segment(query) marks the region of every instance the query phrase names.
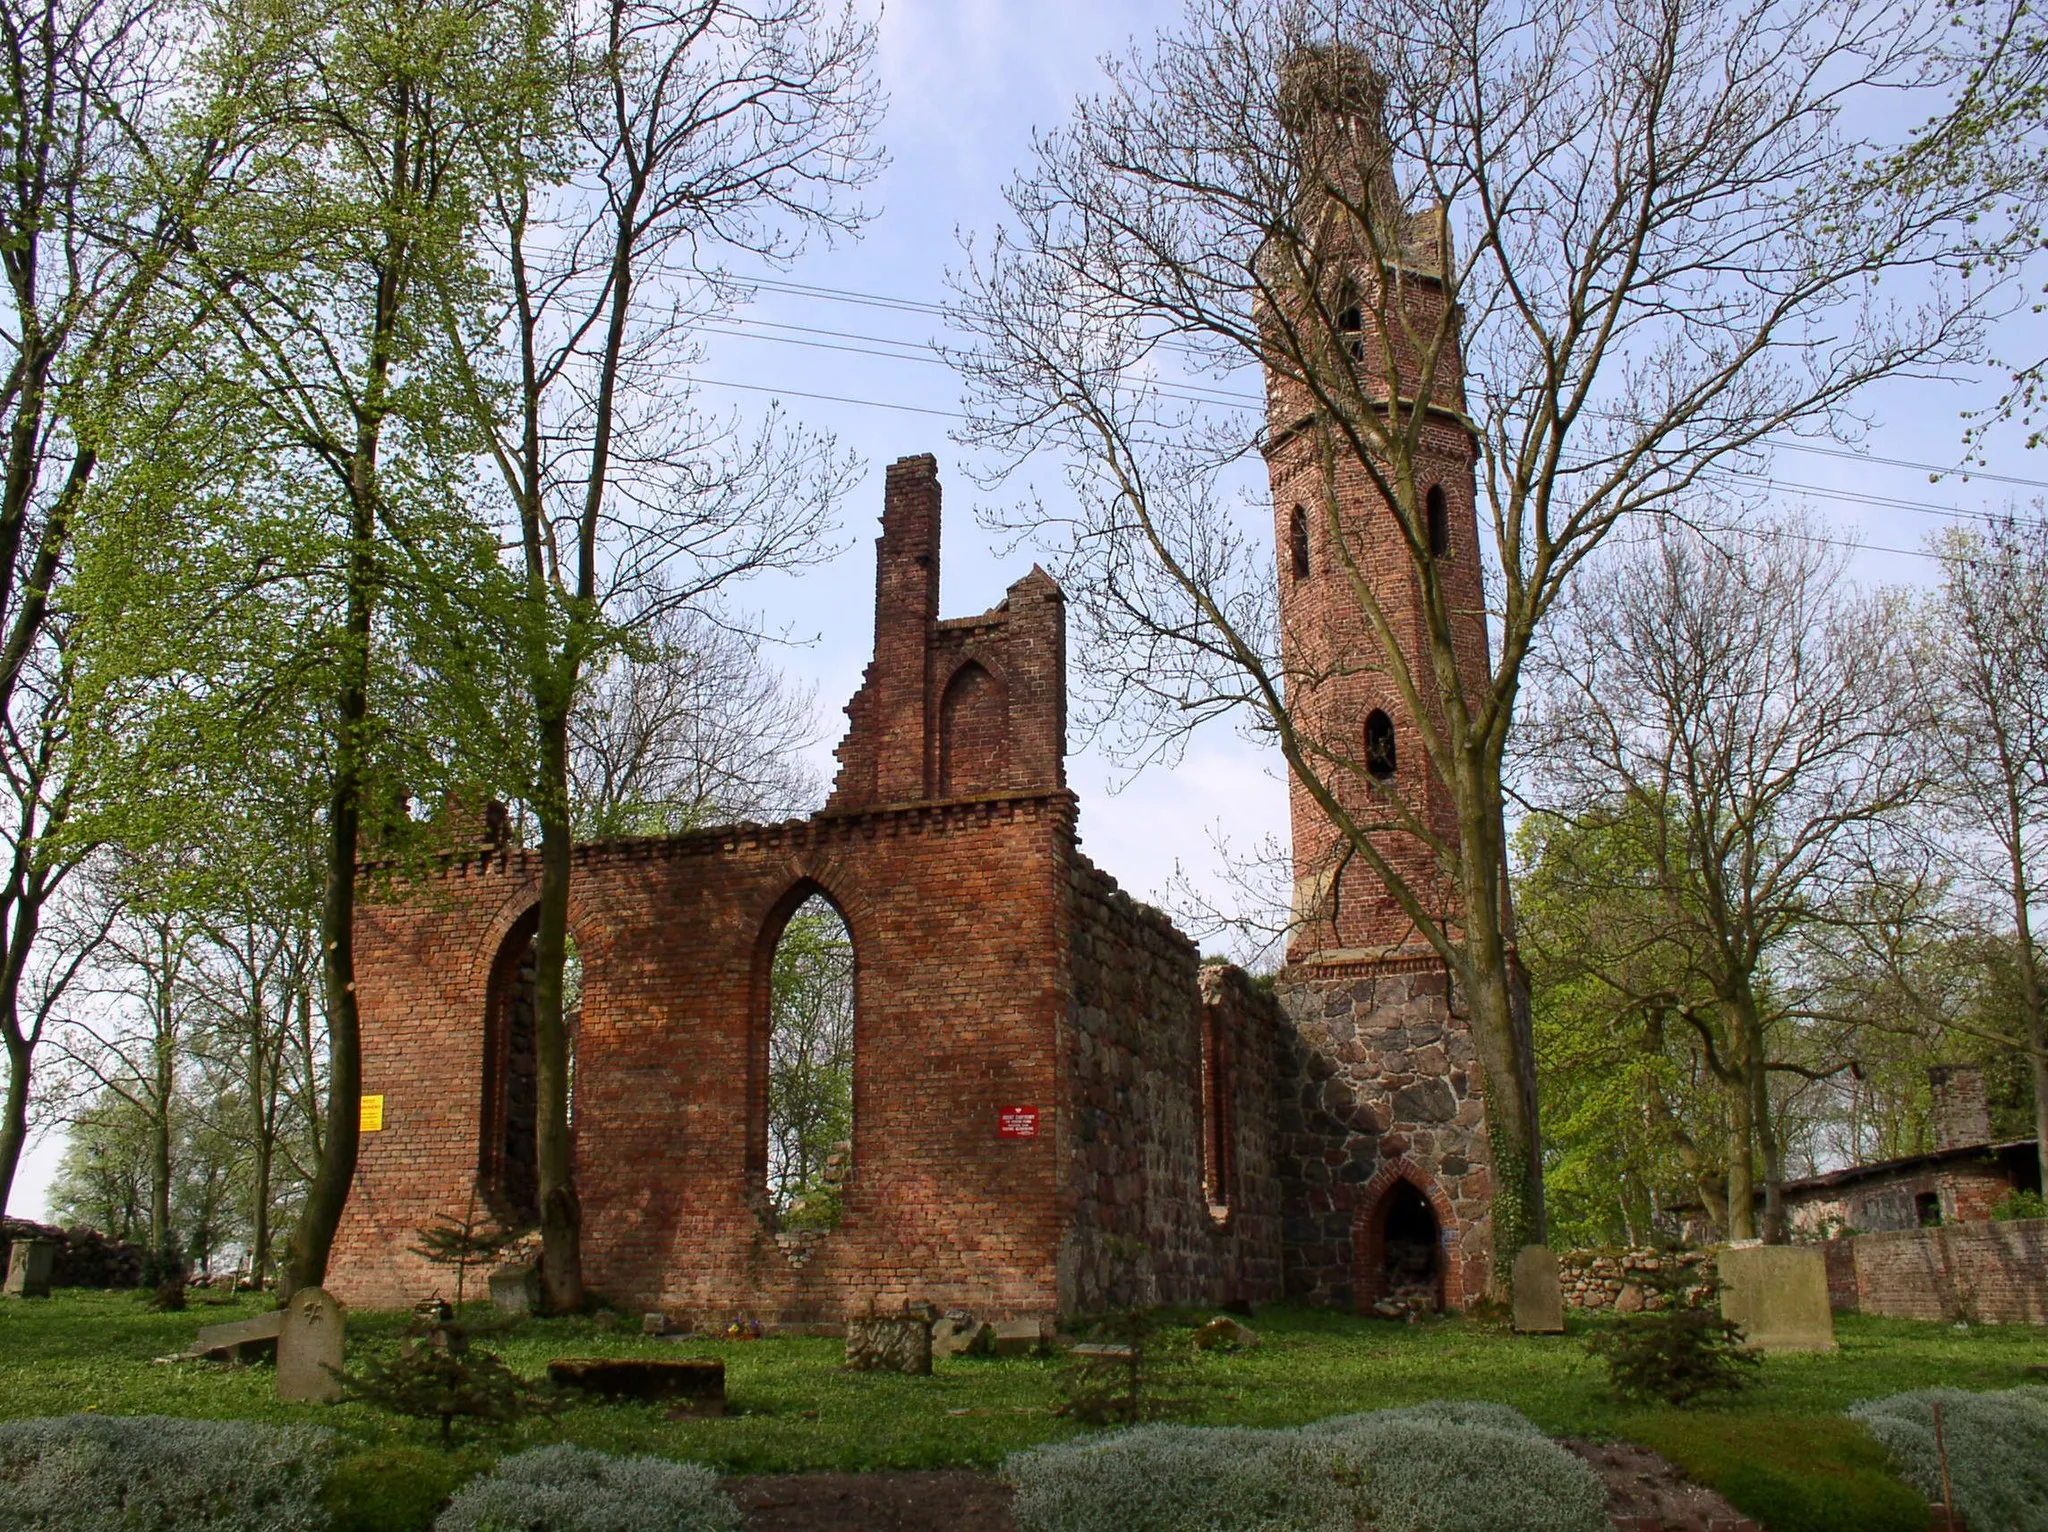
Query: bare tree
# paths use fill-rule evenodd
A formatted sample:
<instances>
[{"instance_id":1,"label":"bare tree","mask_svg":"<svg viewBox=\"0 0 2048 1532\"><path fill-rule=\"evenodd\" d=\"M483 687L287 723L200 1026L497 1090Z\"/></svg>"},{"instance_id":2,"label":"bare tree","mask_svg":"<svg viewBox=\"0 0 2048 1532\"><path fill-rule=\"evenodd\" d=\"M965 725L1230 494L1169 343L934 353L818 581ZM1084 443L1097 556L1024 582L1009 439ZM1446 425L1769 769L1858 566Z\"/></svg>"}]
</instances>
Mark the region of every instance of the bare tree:
<instances>
[{"instance_id":1,"label":"bare tree","mask_svg":"<svg viewBox=\"0 0 2048 1532\"><path fill-rule=\"evenodd\" d=\"M1791 520L1749 529L1724 548L1678 528L1586 567L1534 667L1516 752L1528 766L1531 800L1546 815L1577 826L1626 825L1634 857L1590 856L1573 871L1584 886L1606 886L1598 931L1584 933L1576 957L1610 993L1616 1013L1657 1014L1692 1030L1726 1098L1727 1227L1734 1238L1752 1238L1758 1162L1765 1196L1764 1238L1782 1242L1786 1136L1773 1075L1829 1073L1847 1066L1846 1049L1815 1065L1801 1023L1818 1021L1800 947L1871 918L1894 858L1892 826L1923 799L1929 772L1911 686L1910 638L1899 597L1862 595L1845 582L1845 551L1815 541L1807 524Z\"/></svg>"},{"instance_id":2,"label":"bare tree","mask_svg":"<svg viewBox=\"0 0 2048 1532\"><path fill-rule=\"evenodd\" d=\"M2033 519L1999 523L1986 532L1954 529L1938 544L1944 560L1943 583L1932 607L1924 686L1935 701L1935 724L1928 732L1954 837L1950 849L1964 892L1981 908L1988 905L2009 930L2021 1010L2018 1035L1993 1034L1993 1041L2028 1056L2041 1164L2048 1173L2048 984L2035 934L2036 911L2043 897L2043 858L2048 856L2048 523ZM1950 1027L1977 1030L1947 1007L1930 1006L1935 1017Z\"/></svg>"},{"instance_id":3,"label":"bare tree","mask_svg":"<svg viewBox=\"0 0 2048 1532\"><path fill-rule=\"evenodd\" d=\"M822 782L801 755L818 735L814 690L793 686L766 662L754 637L686 608L670 608L634 636L632 647L606 656L587 673L570 721L572 821L579 836L676 834L711 823L786 818L813 808L822 799Z\"/></svg>"},{"instance_id":4,"label":"bare tree","mask_svg":"<svg viewBox=\"0 0 2048 1532\"><path fill-rule=\"evenodd\" d=\"M1010 189L1011 223L975 253L960 285L959 321L977 340L960 360L976 399L969 437L1014 462L1049 447L1071 465L1072 515L1027 508L1021 523L1066 542L1057 570L1074 599L1098 711L1136 748L1155 748L1219 713L1240 712L1271 739L1347 854L1378 875L1469 1000L1493 1135L1497 1272L1543 1227L1529 1045L1519 1017L1505 876L1501 767L1523 667L1571 571L1627 517L1665 511L1717 469L1757 465L1773 432L1852 430L1851 401L1872 380L1943 366L1977 340L1966 301L1891 297L1953 254L1970 200L1936 183L1850 188L1844 171L1880 148L1888 89L1923 82L1939 17L1875 0L1620 0L1590 6L1484 0L1392 9L1355 0L1191 0L1185 26L1148 55L1120 59ZM1248 375L1300 409L1322 490L1307 503L1366 650L1331 662L1381 672L1414 724L1456 830L1443 835L1392 791L1358 791L1357 743L1305 728L1293 702L1319 679L1282 659L1271 543L1235 515L1229 491L1267 438L1259 420L1201 380ZM1432 543L1426 497L1448 417L1476 453L1480 522L1492 556L1484 609ZM1388 855L1389 838L1434 852L1428 877L1406 876ZM1420 621L1397 630L1387 598L1419 591ZM1488 664L1469 662L1480 624L1492 635Z\"/></svg>"},{"instance_id":5,"label":"bare tree","mask_svg":"<svg viewBox=\"0 0 2048 1532\"><path fill-rule=\"evenodd\" d=\"M581 1307L580 1204L571 1179L564 985L571 869L573 721L585 675L632 627L760 571L791 567L818 556L851 467L829 439L787 429L773 416L758 431L692 411L686 374L696 324L733 300L733 283L719 262L745 256L775 264L795 257L808 234L856 230L865 215L849 198L876 170L875 27L820 0L589 0L561 8L561 26L533 32L537 61L559 71L555 102L499 144L489 256L509 298L494 327L502 373L479 362L468 393L515 518L522 602L518 648L533 711L538 771L526 794L540 822L541 888L536 952L537 1152L544 1277L551 1307ZM460 355L459 317L451 306L451 346Z\"/></svg>"}]
</instances>

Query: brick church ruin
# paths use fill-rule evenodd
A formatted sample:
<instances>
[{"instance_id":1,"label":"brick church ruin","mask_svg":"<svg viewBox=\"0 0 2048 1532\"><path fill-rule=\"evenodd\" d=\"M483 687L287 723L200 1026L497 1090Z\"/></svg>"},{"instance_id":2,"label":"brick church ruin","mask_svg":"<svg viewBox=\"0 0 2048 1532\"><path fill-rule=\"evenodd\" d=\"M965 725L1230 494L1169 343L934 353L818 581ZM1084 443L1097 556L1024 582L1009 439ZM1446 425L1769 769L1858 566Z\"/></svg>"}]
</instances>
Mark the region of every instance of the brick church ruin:
<instances>
[{"instance_id":1,"label":"brick church ruin","mask_svg":"<svg viewBox=\"0 0 2048 1532\"><path fill-rule=\"evenodd\" d=\"M1488 1153L1477 1064L1444 967L1365 868L1335 861L1327 823L1298 786L1292 800L1299 919L1283 969L1270 986L1218 964L1083 856L1065 770L1065 618L1061 590L1036 568L981 616L940 618L940 489L930 456L888 468L877 557L874 657L852 702L829 802L807 819L578 846L570 921L584 968L574 1076L574 1152L588 1287L614 1304L805 1326L919 1299L993 1318L1048 1316L1121 1304L1287 1299L1363 1308L1396 1293L1455 1308L1477 1298L1490 1270ZM413 1249L419 1228L484 1198L514 1210L532 1197L531 966L539 854L486 838L409 883L375 886L356 935L366 1093L382 1098L382 1128L367 1134L327 1285L352 1305L407 1305L447 1284ZM1310 404L1288 384L1271 383L1267 447L1283 633L1293 672L1330 673L1294 699L1301 727L1349 745L1364 769L1344 793L1395 790L1449 836L1456 829L1392 688L1373 669L1324 663L1370 639L1322 554ZM853 1131L836 1227L781 1228L768 1193L769 973L792 912L820 894L843 916L853 946ZM1429 542L1473 618L1461 659L1485 677L1471 438L1455 368L1428 402ZM1367 575L1421 643L1420 595L1387 506L1361 477L1338 482L1343 513L1385 545ZM1405 302L1440 312L1441 214L1401 215ZM1430 853L1413 839L1390 848L1427 883Z\"/></svg>"}]
</instances>

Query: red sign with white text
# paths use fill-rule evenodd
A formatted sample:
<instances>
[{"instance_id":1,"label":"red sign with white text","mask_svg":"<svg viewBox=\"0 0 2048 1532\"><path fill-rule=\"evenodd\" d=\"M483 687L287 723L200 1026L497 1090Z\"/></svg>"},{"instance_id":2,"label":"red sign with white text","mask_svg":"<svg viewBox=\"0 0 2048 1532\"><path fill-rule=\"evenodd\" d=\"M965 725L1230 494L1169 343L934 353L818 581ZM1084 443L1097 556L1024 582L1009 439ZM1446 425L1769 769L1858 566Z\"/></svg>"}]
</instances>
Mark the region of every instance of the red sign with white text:
<instances>
[{"instance_id":1,"label":"red sign with white text","mask_svg":"<svg viewBox=\"0 0 2048 1532\"><path fill-rule=\"evenodd\" d=\"M1007 1106L999 1109L998 1116L999 1137L1028 1139L1037 1137L1039 1130L1039 1109L1034 1106Z\"/></svg>"}]
</instances>

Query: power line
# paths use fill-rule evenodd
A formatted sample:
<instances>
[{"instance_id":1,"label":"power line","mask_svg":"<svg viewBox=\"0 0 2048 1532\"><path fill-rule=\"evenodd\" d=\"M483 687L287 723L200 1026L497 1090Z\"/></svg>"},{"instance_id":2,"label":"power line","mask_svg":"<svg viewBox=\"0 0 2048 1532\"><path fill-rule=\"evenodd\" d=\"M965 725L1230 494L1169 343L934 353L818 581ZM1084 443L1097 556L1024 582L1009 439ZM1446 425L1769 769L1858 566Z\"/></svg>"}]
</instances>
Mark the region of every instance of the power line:
<instances>
[{"instance_id":1,"label":"power line","mask_svg":"<svg viewBox=\"0 0 2048 1532\"><path fill-rule=\"evenodd\" d=\"M765 321L739 320L702 327L710 334L911 363L947 366L943 358L929 353L930 346L847 332ZM1828 501L1954 521L1995 523L2001 519L1995 512L1977 511L1834 487L1781 479L1773 475L1730 467L1710 469L1711 474L1774 492L1793 493ZM1151 386L1168 398L1201 406L1213 405L1245 414L1251 406L1222 403L1182 393L1183 384L1156 382ZM869 342L927 352L908 355L830 340L804 340L803 335L835 336L847 342ZM906 408L875 401L844 399L837 402L872 404L884 408ZM924 411L963 420L969 417L958 412ZM791 334L754 333L766 328L795 332ZM826 398L789 389L792 396Z\"/></svg>"},{"instance_id":2,"label":"power line","mask_svg":"<svg viewBox=\"0 0 2048 1532\"><path fill-rule=\"evenodd\" d=\"M1940 476L2048 491L2048 479L2029 477L1873 454L1792 439L1768 438L1766 443L1774 449L1871 466L1888 467ZM741 285L766 289L802 299L829 301L928 315L944 319L951 313L943 304L774 278L745 279ZM1262 407L1264 402L1258 395L1191 382L1177 385ZM875 341L882 344L931 348L928 342L899 342L881 337L845 336L841 338ZM781 326L801 330L803 326Z\"/></svg>"}]
</instances>

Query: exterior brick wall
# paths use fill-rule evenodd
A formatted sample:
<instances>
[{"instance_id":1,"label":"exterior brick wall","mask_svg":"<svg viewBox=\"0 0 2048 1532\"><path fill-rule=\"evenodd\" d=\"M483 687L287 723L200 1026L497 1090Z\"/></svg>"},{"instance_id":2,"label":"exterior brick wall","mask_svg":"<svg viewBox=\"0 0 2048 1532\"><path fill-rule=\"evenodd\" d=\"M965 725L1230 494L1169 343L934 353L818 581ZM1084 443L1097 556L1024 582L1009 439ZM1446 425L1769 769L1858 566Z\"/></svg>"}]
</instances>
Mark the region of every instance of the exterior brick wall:
<instances>
[{"instance_id":1,"label":"exterior brick wall","mask_svg":"<svg viewBox=\"0 0 2048 1532\"><path fill-rule=\"evenodd\" d=\"M1938 1321L1962 1319L1977 1323L2048 1324L2048 1220L2017 1220L1868 1234L1826 1243L1831 1301L1836 1308L1895 1318Z\"/></svg>"}]
</instances>

